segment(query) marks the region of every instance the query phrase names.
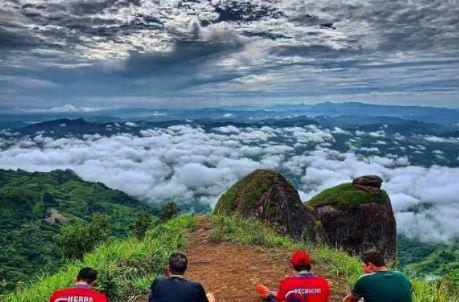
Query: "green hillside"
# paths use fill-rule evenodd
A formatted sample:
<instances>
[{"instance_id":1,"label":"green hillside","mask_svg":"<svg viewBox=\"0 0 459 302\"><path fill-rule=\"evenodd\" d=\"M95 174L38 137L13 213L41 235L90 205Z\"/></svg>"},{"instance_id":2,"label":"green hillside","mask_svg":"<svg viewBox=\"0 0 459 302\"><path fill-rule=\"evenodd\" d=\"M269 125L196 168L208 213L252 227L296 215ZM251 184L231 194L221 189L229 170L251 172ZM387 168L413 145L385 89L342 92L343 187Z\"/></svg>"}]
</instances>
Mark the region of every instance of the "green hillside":
<instances>
[{"instance_id":1,"label":"green hillside","mask_svg":"<svg viewBox=\"0 0 459 302\"><path fill-rule=\"evenodd\" d=\"M128 226L138 211L150 210L146 205L130 197L123 192L111 189L100 183L85 182L71 170L58 170L46 173L38 172L31 173L24 171L0 170L0 247L0 293L13 289L16 282L28 280L36 274L42 272L52 272L57 270L63 262L62 252L55 242L54 237L59 231L60 225L71 222L87 221L96 213L102 213L110 216L112 223L113 234L117 236L126 235Z\"/></svg>"},{"instance_id":2,"label":"green hillside","mask_svg":"<svg viewBox=\"0 0 459 302\"><path fill-rule=\"evenodd\" d=\"M14 293L3 297L2 301L15 302L37 302L46 301L55 289L67 287L74 283L76 274L81 267L88 266L95 268L100 272L96 288L109 296L111 302L132 301L131 299L147 292L151 282L154 277L163 273L169 256L174 251L180 250L186 245L186 231L196 226L196 217L183 215L165 224L155 227L148 232L143 240L130 237L124 240L120 239L101 245L93 252L86 254L83 260L70 262L54 274L45 277L33 283L28 284Z\"/></svg>"},{"instance_id":3,"label":"green hillside","mask_svg":"<svg viewBox=\"0 0 459 302\"><path fill-rule=\"evenodd\" d=\"M373 202L384 203L389 202L389 198L386 192L383 190L379 193L377 195L373 196L368 193L358 189L353 186L352 183L344 183L331 188L325 190L320 193L307 202L306 204L314 207L318 206L327 205L339 205L360 204L369 202Z\"/></svg>"},{"instance_id":4,"label":"green hillside","mask_svg":"<svg viewBox=\"0 0 459 302\"><path fill-rule=\"evenodd\" d=\"M422 260L418 262L407 265L406 269L414 274L421 275L428 275L443 276L448 274L453 273L459 276L459 250L456 246L453 245L445 247L440 247L436 249Z\"/></svg>"}]
</instances>

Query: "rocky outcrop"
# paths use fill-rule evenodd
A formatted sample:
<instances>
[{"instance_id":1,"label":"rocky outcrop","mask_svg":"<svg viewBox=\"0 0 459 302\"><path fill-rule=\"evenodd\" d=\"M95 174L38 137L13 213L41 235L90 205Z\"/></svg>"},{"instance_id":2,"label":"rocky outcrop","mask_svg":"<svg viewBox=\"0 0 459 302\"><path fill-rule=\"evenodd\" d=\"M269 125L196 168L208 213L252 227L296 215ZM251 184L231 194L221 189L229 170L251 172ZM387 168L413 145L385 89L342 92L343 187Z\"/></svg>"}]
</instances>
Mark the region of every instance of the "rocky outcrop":
<instances>
[{"instance_id":1,"label":"rocky outcrop","mask_svg":"<svg viewBox=\"0 0 459 302\"><path fill-rule=\"evenodd\" d=\"M295 238L305 237L309 240L315 241L323 235L312 211L303 205L298 194L296 188L279 173L271 170L256 170L239 181L230 188L227 192L222 195L217 204L214 211L215 214L226 215L237 214L247 218L255 218L275 225L281 233L288 234Z\"/></svg>"},{"instance_id":2,"label":"rocky outcrop","mask_svg":"<svg viewBox=\"0 0 459 302\"><path fill-rule=\"evenodd\" d=\"M377 176L364 176L356 178L352 183L346 183L325 190L303 205L299 197L297 189L279 173L271 170L256 170L239 181L220 197L213 213L221 215L229 215L236 214L248 218L255 218L275 225L280 232L296 238L306 237L310 241L320 241L334 248L341 248L353 255L359 255L369 249L377 249L383 253L386 259L392 262L396 261L396 225L394 215L389 197L385 191L381 189L382 179Z\"/></svg>"},{"instance_id":3,"label":"rocky outcrop","mask_svg":"<svg viewBox=\"0 0 459 302\"><path fill-rule=\"evenodd\" d=\"M55 208L51 208L47 210L47 216L45 219L45 221L49 224L66 224L72 220L71 218L66 217L60 212L56 209Z\"/></svg>"},{"instance_id":4,"label":"rocky outcrop","mask_svg":"<svg viewBox=\"0 0 459 302\"><path fill-rule=\"evenodd\" d=\"M383 180L378 176L371 175L367 176L363 176L355 178L352 183L355 188L368 192L370 194L377 194L381 191L380 190Z\"/></svg>"},{"instance_id":5,"label":"rocky outcrop","mask_svg":"<svg viewBox=\"0 0 459 302\"><path fill-rule=\"evenodd\" d=\"M358 255L369 249L376 249L380 251L384 254L385 258L392 262L396 261L396 223L390 200L386 192L380 189L382 181L382 179L376 176L365 176L354 179L353 184L343 184L326 190L311 199L308 204L314 208L317 219L319 220L326 234L326 240L329 246L342 248L353 255Z\"/></svg>"}]
</instances>

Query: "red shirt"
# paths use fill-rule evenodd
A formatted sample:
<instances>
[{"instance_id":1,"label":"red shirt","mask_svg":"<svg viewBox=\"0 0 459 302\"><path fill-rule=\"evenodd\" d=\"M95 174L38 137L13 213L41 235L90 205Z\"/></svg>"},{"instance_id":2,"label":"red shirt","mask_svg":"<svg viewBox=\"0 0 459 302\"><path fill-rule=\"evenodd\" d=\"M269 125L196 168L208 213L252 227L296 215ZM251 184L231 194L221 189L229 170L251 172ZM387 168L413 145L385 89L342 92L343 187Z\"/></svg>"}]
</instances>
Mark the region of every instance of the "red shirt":
<instances>
[{"instance_id":1,"label":"red shirt","mask_svg":"<svg viewBox=\"0 0 459 302\"><path fill-rule=\"evenodd\" d=\"M89 287L84 285L77 285L77 286L60 290L54 292L52 296L50 297L49 302L108 302L107 297L103 294L93 290Z\"/></svg>"},{"instance_id":2,"label":"red shirt","mask_svg":"<svg viewBox=\"0 0 459 302\"><path fill-rule=\"evenodd\" d=\"M308 273L306 274L300 274L288 277L287 277L281 281L276 298L276 302L327 302L329 298L329 283L324 279Z\"/></svg>"}]
</instances>

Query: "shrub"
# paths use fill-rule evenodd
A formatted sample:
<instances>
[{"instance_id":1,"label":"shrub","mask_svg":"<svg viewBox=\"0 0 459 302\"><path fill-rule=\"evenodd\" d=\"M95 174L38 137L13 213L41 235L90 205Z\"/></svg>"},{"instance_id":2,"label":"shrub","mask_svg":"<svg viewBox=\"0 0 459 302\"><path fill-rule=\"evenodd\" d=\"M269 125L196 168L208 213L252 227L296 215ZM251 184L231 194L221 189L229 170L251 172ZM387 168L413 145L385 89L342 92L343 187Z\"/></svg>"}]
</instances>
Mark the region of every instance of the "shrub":
<instances>
[{"instance_id":1,"label":"shrub","mask_svg":"<svg viewBox=\"0 0 459 302\"><path fill-rule=\"evenodd\" d=\"M152 221L153 217L151 213L146 211L144 212L138 213L136 217L134 222L131 224L130 229L131 232L134 236L135 237L140 240L144 238L146 231L152 227L153 223Z\"/></svg>"},{"instance_id":2,"label":"shrub","mask_svg":"<svg viewBox=\"0 0 459 302\"><path fill-rule=\"evenodd\" d=\"M77 222L72 224L66 225L61 228L60 232L56 237L56 242L62 249L66 257L72 259L81 259L85 253L91 251L99 244L107 240L111 234L110 217L103 214L97 214L92 217L90 224L86 224L82 222Z\"/></svg>"},{"instance_id":3,"label":"shrub","mask_svg":"<svg viewBox=\"0 0 459 302\"><path fill-rule=\"evenodd\" d=\"M180 206L174 202L168 202L163 205L159 213L159 217L161 222L163 223L168 221L169 220L178 216L181 210Z\"/></svg>"}]
</instances>

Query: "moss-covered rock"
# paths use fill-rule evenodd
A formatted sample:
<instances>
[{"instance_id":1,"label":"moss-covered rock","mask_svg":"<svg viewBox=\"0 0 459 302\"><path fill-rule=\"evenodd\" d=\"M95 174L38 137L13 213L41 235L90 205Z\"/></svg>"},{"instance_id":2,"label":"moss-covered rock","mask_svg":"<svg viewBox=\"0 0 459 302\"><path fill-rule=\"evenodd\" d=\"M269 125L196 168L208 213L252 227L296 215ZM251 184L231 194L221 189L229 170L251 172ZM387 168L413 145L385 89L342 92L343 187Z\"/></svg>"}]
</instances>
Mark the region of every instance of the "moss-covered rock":
<instances>
[{"instance_id":1,"label":"moss-covered rock","mask_svg":"<svg viewBox=\"0 0 459 302\"><path fill-rule=\"evenodd\" d=\"M215 208L214 213L222 215L230 214L237 208L243 211L250 209L269 188L272 185L274 178L280 175L278 172L270 170L257 170L242 178L227 190L220 198Z\"/></svg>"},{"instance_id":2,"label":"moss-covered rock","mask_svg":"<svg viewBox=\"0 0 459 302\"><path fill-rule=\"evenodd\" d=\"M325 190L320 193L307 202L305 206L314 207L316 217L321 223L326 236L326 240L329 246L343 248L353 255L358 255L367 250L376 248L382 252L388 260L394 262L396 258L396 223L390 200L388 195L384 190L380 189L381 182L377 176L365 176L357 178L353 183L345 183Z\"/></svg>"},{"instance_id":3,"label":"moss-covered rock","mask_svg":"<svg viewBox=\"0 0 459 302\"><path fill-rule=\"evenodd\" d=\"M344 183L325 190L315 196L306 203L314 207L325 205L351 205L362 204L372 202L384 204L390 202L389 196L384 190L380 190L372 194L367 191L357 188L351 183Z\"/></svg>"},{"instance_id":4,"label":"moss-covered rock","mask_svg":"<svg viewBox=\"0 0 459 302\"><path fill-rule=\"evenodd\" d=\"M237 214L243 217L259 219L270 223L276 225L281 233L288 234L296 238L306 237L314 240L321 237L322 231L318 230L316 220L312 211L304 207L299 197L298 192L294 185L283 177L280 173L270 170L256 170L238 181L223 194L215 207L214 214L221 215L230 215Z\"/></svg>"}]
</instances>

